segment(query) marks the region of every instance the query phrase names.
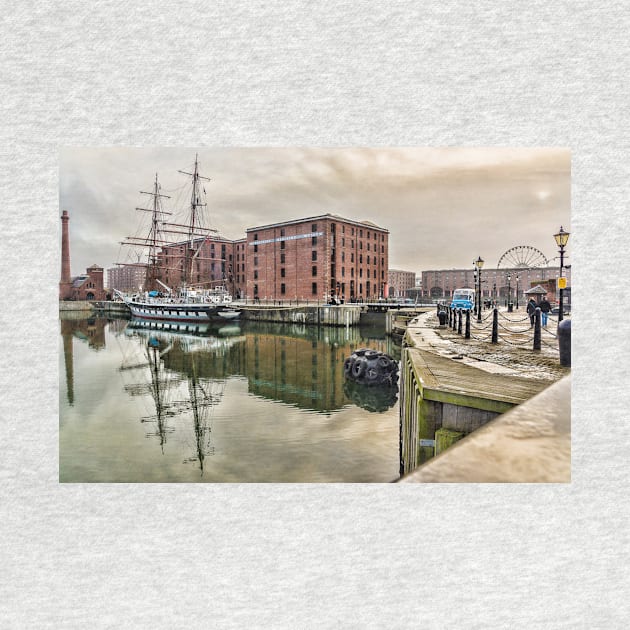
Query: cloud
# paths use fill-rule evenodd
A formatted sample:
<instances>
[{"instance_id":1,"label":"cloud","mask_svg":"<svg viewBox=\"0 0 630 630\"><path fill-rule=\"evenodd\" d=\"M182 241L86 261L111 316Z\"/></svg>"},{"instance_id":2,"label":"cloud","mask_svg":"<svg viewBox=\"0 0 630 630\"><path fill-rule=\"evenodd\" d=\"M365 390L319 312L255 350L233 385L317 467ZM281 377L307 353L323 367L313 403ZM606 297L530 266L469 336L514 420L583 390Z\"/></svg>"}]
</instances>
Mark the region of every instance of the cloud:
<instances>
[{"instance_id":1,"label":"cloud","mask_svg":"<svg viewBox=\"0 0 630 630\"><path fill-rule=\"evenodd\" d=\"M94 263L112 267L119 255L119 243L125 236L140 231L143 219L135 209L149 199L139 191L150 190L157 172L169 208L184 208L189 200L186 177L177 170L189 171L198 152L201 172L212 180L204 183L213 227L228 238L241 238L248 227L332 212L355 220L369 220L390 230L390 266L418 272L424 269L466 267L480 254L491 267L506 249L521 244L535 246L551 257L555 250L553 234L561 224L570 229L570 152L561 148L336 148L311 147L265 148L132 148L108 147L104 148L68 148L61 152L60 205L70 213L71 257L73 274Z\"/></svg>"}]
</instances>

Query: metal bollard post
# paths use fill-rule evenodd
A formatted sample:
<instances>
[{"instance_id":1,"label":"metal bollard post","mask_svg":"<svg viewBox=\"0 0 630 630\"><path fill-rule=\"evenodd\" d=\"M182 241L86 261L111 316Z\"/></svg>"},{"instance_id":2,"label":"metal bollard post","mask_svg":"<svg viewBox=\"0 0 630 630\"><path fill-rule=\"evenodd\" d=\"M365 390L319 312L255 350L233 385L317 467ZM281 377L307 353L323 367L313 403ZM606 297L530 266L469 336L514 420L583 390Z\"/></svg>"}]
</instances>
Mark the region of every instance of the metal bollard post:
<instances>
[{"instance_id":1,"label":"metal bollard post","mask_svg":"<svg viewBox=\"0 0 630 630\"><path fill-rule=\"evenodd\" d=\"M462 309L458 309L458 322L457 333L461 335L462 333Z\"/></svg>"},{"instance_id":2,"label":"metal bollard post","mask_svg":"<svg viewBox=\"0 0 630 630\"><path fill-rule=\"evenodd\" d=\"M534 331L533 350L541 351L541 308L537 307L534 314Z\"/></svg>"},{"instance_id":3,"label":"metal bollard post","mask_svg":"<svg viewBox=\"0 0 630 630\"><path fill-rule=\"evenodd\" d=\"M492 337L492 341L490 341L494 344L498 343L498 308L495 307L493 310L493 314Z\"/></svg>"},{"instance_id":4,"label":"metal bollard post","mask_svg":"<svg viewBox=\"0 0 630 630\"><path fill-rule=\"evenodd\" d=\"M560 356L560 364L565 367L571 367L571 319L563 319L558 325L557 332Z\"/></svg>"},{"instance_id":5,"label":"metal bollard post","mask_svg":"<svg viewBox=\"0 0 630 630\"><path fill-rule=\"evenodd\" d=\"M465 329L465 337L466 339L470 339L471 334L470 327L470 310L466 310Z\"/></svg>"},{"instance_id":6,"label":"metal bollard post","mask_svg":"<svg viewBox=\"0 0 630 630\"><path fill-rule=\"evenodd\" d=\"M456 331L457 329L457 310L455 309L453 309L453 331Z\"/></svg>"}]
</instances>

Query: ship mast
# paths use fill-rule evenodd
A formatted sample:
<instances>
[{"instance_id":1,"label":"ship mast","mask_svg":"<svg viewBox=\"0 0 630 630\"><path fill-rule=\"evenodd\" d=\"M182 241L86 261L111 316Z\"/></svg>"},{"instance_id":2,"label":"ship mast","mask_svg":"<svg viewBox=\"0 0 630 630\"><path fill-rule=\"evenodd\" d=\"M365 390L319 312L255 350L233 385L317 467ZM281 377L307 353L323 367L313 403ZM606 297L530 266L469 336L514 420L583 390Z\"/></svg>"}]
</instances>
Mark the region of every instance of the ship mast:
<instances>
[{"instance_id":1,"label":"ship mast","mask_svg":"<svg viewBox=\"0 0 630 630\"><path fill-rule=\"evenodd\" d=\"M157 173L156 174L153 193L141 191L144 194L152 195L153 199L153 203L150 233L148 237L149 245L149 253L145 284L145 290L149 291L158 289L157 282L161 277L158 261L158 245L160 233L159 227L163 213L161 207L160 198L170 198L169 196L160 194L160 190Z\"/></svg>"},{"instance_id":2,"label":"ship mast","mask_svg":"<svg viewBox=\"0 0 630 630\"><path fill-rule=\"evenodd\" d=\"M194 250L194 242L195 236L200 230L205 232L217 230L210 230L200 225L200 217L202 210L208 205L200 200L200 180L211 181L210 179L199 175L198 164L198 155L196 153L193 173L182 171L177 171L192 177L192 188L190 208L191 208L191 213L188 231L188 244L184 266L184 276L183 280L184 286L188 283L192 283L192 271L193 261L195 257L201 250L201 245L196 254Z\"/></svg>"},{"instance_id":3,"label":"ship mast","mask_svg":"<svg viewBox=\"0 0 630 630\"><path fill-rule=\"evenodd\" d=\"M163 237L161 226L164 222L164 216L172 214L162 209L161 198L171 199L168 195L161 194L161 189L158 180L158 175L156 172L153 190L152 192L140 191L140 193L152 196L152 208L146 208L136 207L136 210L151 213L151 226L147 237L126 237L125 241L120 242L123 245L129 245L137 247L148 247L148 252L147 263L122 263L123 266L141 266L146 267L145 282L144 290L149 291L159 289L158 282L161 277L158 250L166 242Z\"/></svg>"}]
</instances>

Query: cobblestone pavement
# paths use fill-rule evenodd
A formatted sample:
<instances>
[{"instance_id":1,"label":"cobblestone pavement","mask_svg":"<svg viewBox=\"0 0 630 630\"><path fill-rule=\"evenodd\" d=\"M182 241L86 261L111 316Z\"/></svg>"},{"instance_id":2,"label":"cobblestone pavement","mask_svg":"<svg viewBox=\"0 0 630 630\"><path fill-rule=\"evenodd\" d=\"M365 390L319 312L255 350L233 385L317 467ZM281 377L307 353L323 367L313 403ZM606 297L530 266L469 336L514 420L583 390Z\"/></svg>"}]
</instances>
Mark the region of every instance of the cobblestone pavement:
<instances>
[{"instance_id":1,"label":"cobblestone pavement","mask_svg":"<svg viewBox=\"0 0 630 630\"><path fill-rule=\"evenodd\" d=\"M541 351L533 351L534 330L530 325L529 318L524 309L510 313L505 310L499 311L499 343L491 344L492 322L492 310L482 311L482 322L478 323L475 317L471 317L471 339L466 339L451 328L440 328L436 312L423 315L409 325L410 333L420 333L423 342L441 354L491 372L509 373L527 378L554 381L571 372L570 368L562 367L559 360L558 341L556 336L557 318L549 318L548 326L541 329ZM462 317L462 331L465 331L465 319Z\"/></svg>"}]
</instances>

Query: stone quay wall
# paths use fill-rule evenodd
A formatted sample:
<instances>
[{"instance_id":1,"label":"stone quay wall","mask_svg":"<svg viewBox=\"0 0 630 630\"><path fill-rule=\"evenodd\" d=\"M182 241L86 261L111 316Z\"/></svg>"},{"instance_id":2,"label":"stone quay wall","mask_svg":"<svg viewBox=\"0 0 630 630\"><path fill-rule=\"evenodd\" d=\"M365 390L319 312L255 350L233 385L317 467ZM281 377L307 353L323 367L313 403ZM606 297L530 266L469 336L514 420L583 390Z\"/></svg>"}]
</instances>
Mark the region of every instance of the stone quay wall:
<instances>
[{"instance_id":1,"label":"stone quay wall","mask_svg":"<svg viewBox=\"0 0 630 630\"><path fill-rule=\"evenodd\" d=\"M241 312L241 319L245 320L309 325L335 326L339 327L358 326L362 311L367 307L353 306L315 306L293 307L261 307L243 306Z\"/></svg>"}]
</instances>

